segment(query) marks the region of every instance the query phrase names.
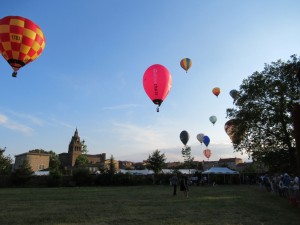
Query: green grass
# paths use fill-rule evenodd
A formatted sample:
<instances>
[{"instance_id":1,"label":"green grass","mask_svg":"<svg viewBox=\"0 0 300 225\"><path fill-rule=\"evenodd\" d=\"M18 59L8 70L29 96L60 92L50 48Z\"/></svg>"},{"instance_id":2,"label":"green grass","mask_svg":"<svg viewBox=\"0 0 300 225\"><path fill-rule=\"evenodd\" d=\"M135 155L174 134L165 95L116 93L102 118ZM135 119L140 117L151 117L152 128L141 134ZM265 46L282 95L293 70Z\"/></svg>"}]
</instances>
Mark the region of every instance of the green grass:
<instances>
[{"instance_id":1,"label":"green grass","mask_svg":"<svg viewBox=\"0 0 300 225\"><path fill-rule=\"evenodd\" d=\"M0 225L14 225L27 224L34 225L51 224L60 225L83 224L90 225L95 224L99 225L103 224L142 225L146 224L161 225L198 224L213 225L217 224L228 225L254 225L258 224L271 225L300 225L300 206L293 208L288 200L254 186L232 186L200 187L195 186L191 187L189 199L185 198L179 190L178 196L172 196L172 187L160 185L157 186L103 187L46 188L22 188L0 189Z\"/></svg>"}]
</instances>

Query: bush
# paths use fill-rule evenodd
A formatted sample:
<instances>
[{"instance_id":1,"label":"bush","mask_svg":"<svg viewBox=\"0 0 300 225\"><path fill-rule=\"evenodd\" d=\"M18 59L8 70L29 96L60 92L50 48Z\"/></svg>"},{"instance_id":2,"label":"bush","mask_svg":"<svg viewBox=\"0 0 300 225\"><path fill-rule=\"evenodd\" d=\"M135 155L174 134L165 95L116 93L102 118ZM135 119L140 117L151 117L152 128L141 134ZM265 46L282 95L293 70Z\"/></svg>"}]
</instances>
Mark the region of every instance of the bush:
<instances>
[{"instance_id":1,"label":"bush","mask_svg":"<svg viewBox=\"0 0 300 225\"><path fill-rule=\"evenodd\" d=\"M88 169L86 168L78 168L73 170L73 181L74 181L76 185L81 186L87 186L91 185L92 181L92 178L90 173Z\"/></svg>"}]
</instances>

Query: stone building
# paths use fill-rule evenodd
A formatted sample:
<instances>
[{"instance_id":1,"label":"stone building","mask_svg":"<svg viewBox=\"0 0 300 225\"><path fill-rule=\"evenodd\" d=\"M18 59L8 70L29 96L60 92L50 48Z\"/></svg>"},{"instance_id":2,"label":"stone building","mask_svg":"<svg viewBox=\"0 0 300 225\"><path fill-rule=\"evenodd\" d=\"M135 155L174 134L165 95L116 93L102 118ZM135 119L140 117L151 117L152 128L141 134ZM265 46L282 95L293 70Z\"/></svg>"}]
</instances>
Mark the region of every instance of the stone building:
<instances>
[{"instance_id":1,"label":"stone building","mask_svg":"<svg viewBox=\"0 0 300 225\"><path fill-rule=\"evenodd\" d=\"M220 167L221 166L227 166L228 168L236 170L236 166L241 163L243 163L243 160L240 158L236 158L237 157L233 158L223 158L225 159L220 158L218 163Z\"/></svg>"},{"instance_id":2,"label":"stone building","mask_svg":"<svg viewBox=\"0 0 300 225\"><path fill-rule=\"evenodd\" d=\"M27 152L27 153L20 154L15 156L15 159L14 170L20 169L19 168L23 163L26 159L33 172L39 171L41 170L45 170L49 168L50 154L44 153L31 152Z\"/></svg>"},{"instance_id":3,"label":"stone building","mask_svg":"<svg viewBox=\"0 0 300 225\"><path fill-rule=\"evenodd\" d=\"M77 127L75 131L75 132L70 141L68 149L68 153L63 153L59 154L59 158L61 163L61 166L66 169L70 169L74 167L77 157L82 154L83 141L81 141L78 132ZM102 154L98 154L94 155L88 154L86 155L88 159L88 165L87 165L91 172L95 172L98 170L100 163L104 162L106 159L106 155L107 154L103 153Z\"/></svg>"}]
</instances>

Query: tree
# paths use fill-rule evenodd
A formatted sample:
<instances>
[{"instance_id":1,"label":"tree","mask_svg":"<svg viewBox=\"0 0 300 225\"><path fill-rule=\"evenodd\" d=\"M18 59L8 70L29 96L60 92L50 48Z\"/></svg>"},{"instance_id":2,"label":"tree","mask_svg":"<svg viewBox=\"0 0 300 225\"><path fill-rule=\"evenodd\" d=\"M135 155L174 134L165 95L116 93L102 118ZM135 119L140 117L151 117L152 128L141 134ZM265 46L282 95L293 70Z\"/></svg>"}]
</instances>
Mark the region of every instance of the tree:
<instances>
[{"instance_id":1,"label":"tree","mask_svg":"<svg viewBox=\"0 0 300 225\"><path fill-rule=\"evenodd\" d=\"M193 164L194 160L194 157L192 157L191 152L191 147L187 146L181 149L183 150L181 152L184 159L185 166L189 169L191 169L191 167L192 167L194 163Z\"/></svg>"},{"instance_id":2,"label":"tree","mask_svg":"<svg viewBox=\"0 0 300 225\"><path fill-rule=\"evenodd\" d=\"M27 159L24 159L22 163L20 164L19 168L15 170L12 174L12 179L14 184L19 185L24 185L29 181L32 176L33 172Z\"/></svg>"},{"instance_id":3,"label":"tree","mask_svg":"<svg viewBox=\"0 0 300 225\"><path fill-rule=\"evenodd\" d=\"M80 155L76 158L75 165L75 166L82 167L86 167L88 163L88 159L86 155Z\"/></svg>"},{"instance_id":4,"label":"tree","mask_svg":"<svg viewBox=\"0 0 300 225\"><path fill-rule=\"evenodd\" d=\"M236 151L245 152L252 157L254 161L262 162L269 167L270 171L291 172L296 172L296 161L295 153L296 146L291 113L292 113L296 101L299 97L298 80L297 82L296 71L300 64L299 59L293 54L287 62L279 60L270 64L266 64L262 72L255 72L241 83L238 94L234 100L234 108L227 109L227 117L237 121L233 146Z\"/></svg>"},{"instance_id":5,"label":"tree","mask_svg":"<svg viewBox=\"0 0 300 225\"><path fill-rule=\"evenodd\" d=\"M75 166L82 167L86 167L88 164L88 159L86 154L88 153L87 145L85 145L85 141L84 140L81 142L82 146L81 151L81 155L80 155L77 157L75 162Z\"/></svg>"},{"instance_id":6,"label":"tree","mask_svg":"<svg viewBox=\"0 0 300 225\"><path fill-rule=\"evenodd\" d=\"M49 151L49 154L52 154L50 155L49 166L49 170L52 171L59 171L60 165L61 167L61 161L60 163L59 157L55 152L51 151Z\"/></svg>"},{"instance_id":7,"label":"tree","mask_svg":"<svg viewBox=\"0 0 300 225\"><path fill-rule=\"evenodd\" d=\"M113 155L111 155L108 166L107 171L108 174L112 176L116 173L116 169L115 162Z\"/></svg>"},{"instance_id":8,"label":"tree","mask_svg":"<svg viewBox=\"0 0 300 225\"><path fill-rule=\"evenodd\" d=\"M161 154L159 150L155 150L152 154L150 154L147 161L148 161L148 169L152 169L156 175L157 174L162 170L162 169L165 165L165 163L166 159L165 154Z\"/></svg>"},{"instance_id":9,"label":"tree","mask_svg":"<svg viewBox=\"0 0 300 225\"><path fill-rule=\"evenodd\" d=\"M0 148L0 175L7 175L11 173L12 169L12 160L10 156L5 156L4 153L6 149L6 146L4 149Z\"/></svg>"}]
</instances>

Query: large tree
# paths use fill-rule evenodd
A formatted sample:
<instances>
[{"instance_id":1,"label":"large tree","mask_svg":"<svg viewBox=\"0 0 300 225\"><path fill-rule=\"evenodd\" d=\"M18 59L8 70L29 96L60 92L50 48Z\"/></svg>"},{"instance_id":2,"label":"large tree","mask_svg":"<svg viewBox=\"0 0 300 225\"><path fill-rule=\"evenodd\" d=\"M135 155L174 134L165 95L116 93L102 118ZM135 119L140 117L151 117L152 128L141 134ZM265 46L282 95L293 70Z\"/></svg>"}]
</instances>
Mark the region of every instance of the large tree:
<instances>
[{"instance_id":1,"label":"large tree","mask_svg":"<svg viewBox=\"0 0 300 225\"><path fill-rule=\"evenodd\" d=\"M271 171L278 172L288 171L289 172L296 172L296 146L294 132L293 122L291 114L296 103L299 98L299 85L296 74L300 64L299 60L296 55L292 55L288 61L279 60L270 64L266 64L262 72L255 72L242 82L237 94L234 99L234 108L227 109L227 117L235 120L236 131L232 138L235 151L246 152L256 161L262 162L269 167Z\"/></svg>"},{"instance_id":2,"label":"large tree","mask_svg":"<svg viewBox=\"0 0 300 225\"><path fill-rule=\"evenodd\" d=\"M148 164L148 168L153 170L155 174L157 174L162 170L165 165L165 163L166 159L165 154L161 153L160 152L159 150L155 150L152 154L150 154L147 160Z\"/></svg>"}]
</instances>

